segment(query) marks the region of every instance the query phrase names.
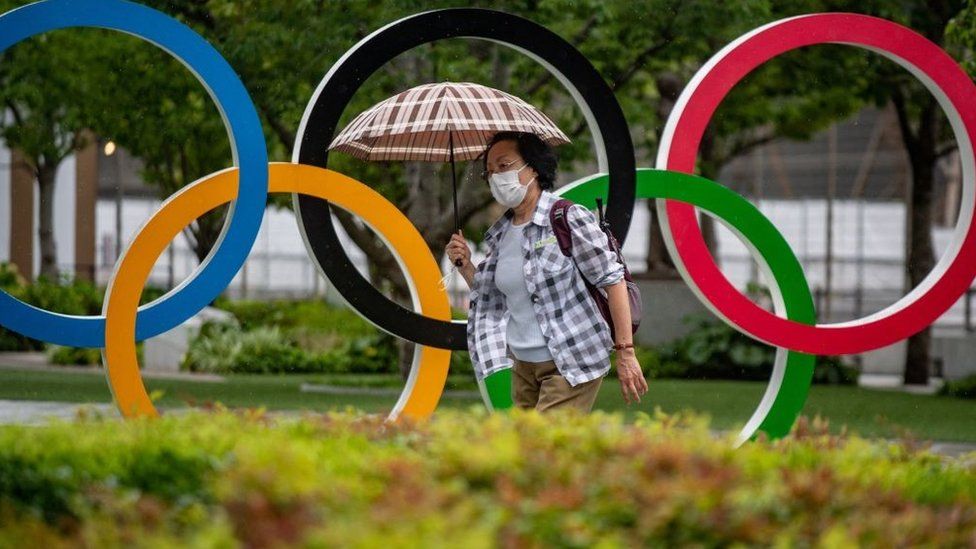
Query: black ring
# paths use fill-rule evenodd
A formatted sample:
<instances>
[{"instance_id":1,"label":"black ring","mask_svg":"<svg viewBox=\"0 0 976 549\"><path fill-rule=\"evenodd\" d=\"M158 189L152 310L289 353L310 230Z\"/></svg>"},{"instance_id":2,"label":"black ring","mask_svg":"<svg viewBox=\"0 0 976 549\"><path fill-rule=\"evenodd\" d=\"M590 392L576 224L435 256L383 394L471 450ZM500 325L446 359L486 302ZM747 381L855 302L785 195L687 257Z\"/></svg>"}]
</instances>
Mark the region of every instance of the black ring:
<instances>
[{"instance_id":1,"label":"black ring","mask_svg":"<svg viewBox=\"0 0 976 549\"><path fill-rule=\"evenodd\" d=\"M413 48L440 39L466 37L494 40L536 56L555 68L576 89L595 119L606 155L609 184L607 217L619 242L623 242L630 224L635 200L636 169L633 145L623 113L611 90L594 66L575 47L545 27L524 18L499 11L474 8L453 8L431 11L409 16L380 29L359 42L336 63L322 81L305 111L296 148L297 162L326 168L329 148L346 105L365 80L388 61ZM465 324L438 320L416 313L389 300L358 272L343 248L333 226L328 201L306 195L297 195L298 213L314 259L343 297L365 318L389 333L420 344L454 350L467 350Z\"/></svg>"}]
</instances>

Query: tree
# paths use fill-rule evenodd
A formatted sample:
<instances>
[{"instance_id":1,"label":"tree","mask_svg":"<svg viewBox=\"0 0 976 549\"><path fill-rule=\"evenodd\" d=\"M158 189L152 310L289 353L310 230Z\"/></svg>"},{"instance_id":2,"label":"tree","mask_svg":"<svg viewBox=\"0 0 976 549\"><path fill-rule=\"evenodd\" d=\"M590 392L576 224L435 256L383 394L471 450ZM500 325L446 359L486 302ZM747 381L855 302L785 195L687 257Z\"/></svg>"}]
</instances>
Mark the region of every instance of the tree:
<instances>
[{"instance_id":1,"label":"tree","mask_svg":"<svg viewBox=\"0 0 976 549\"><path fill-rule=\"evenodd\" d=\"M57 171L63 160L86 144L83 131L91 122L84 98L101 92L98 83L104 75L90 60L97 34L85 29L45 33L8 48L0 57L0 134L9 148L19 150L37 182L39 202L38 237L41 258L40 275L51 280L58 280L57 248L54 236L54 195ZM5 11L14 7L11 2L2 2L0 10ZM73 70L80 66L87 68L83 71Z\"/></svg>"},{"instance_id":2,"label":"tree","mask_svg":"<svg viewBox=\"0 0 976 549\"><path fill-rule=\"evenodd\" d=\"M130 36L109 31L98 31L106 34L102 38L106 45L100 50L96 63L107 73L102 84L106 92L90 100L89 107L93 112L93 127L100 135L111 138L142 161L142 180L157 188L160 198L166 198L190 182L231 165L232 159L228 137L218 111L205 89L183 65L156 46ZM222 206L192 222L183 232L199 262L203 261L219 238L227 208Z\"/></svg>"},{"instance_id":3,"label":"tree","mask_svg":"<svg viewBox=\"0 0 976 549\"><path fill-rule=\"evenodd\" d=\"M934 245L932 240L935 173L938 161L957 148L946 119L933 95L905 71L885 60L876 59L873 72L873 86L867 90L871 99L880 105L889 101L894 105L902 140L911 165L911 191L906 197L909 228L906 270L911 287L917 286L931 271L935 265ZM905 2L892 6L883 4L863 9L899 22L917 31L933 42L947 49L958 59L970 60L967 67L971 75L976 74L971 63L974 50L972 2L966 10L964 1L957 0L940 0L921 2ZM909 337L906 352L906 365L903 378L905 384L927 384L930 372L931 326ZM956 16L954 41L948 40L947 27Z\"/></svg>"},{"instance_id":4,"label":"tree","mask_svg":"<svg viewBox=\"0 0 976 549\"><path fill-rule=\"evenodd\" d=\"M861 57L839 47L827 46L790 52L769 61L742 80L725 98L713 117L701 140L697 170L704 178L717 179L723 167L733 160L779 138L810 139L815 133L852 114L864 104L864 99L850 91L860 85L854 77L866 64ZM680 29L702 29L686 38L678 51L664 50L661 57L667 62L649 66L651 84L645 92L645 100L657 121L647 139L648 146L659 144L662 127L685 85L707 60L732 40L764 23L799 14L830 10L830 6L818 1L751 3L736 7L737 3L725 4L725 12L714 13L710 18L701 14L715 8L683 5L675 13L681 18L681 8L685 11L683 22L671 24ZM648 272L657 277L678 277L673 262L664 249L656 208L648 203L651 222L648 255ZM710 216L701 216L702 231L713 257L718 257L714 221ZM727 185L741 182L723 181Z\"/></svg>"},{"instance_id":5,"label":"tree","mask_svg":"<svg viewBox=\"0 0 976 549\"><path fill-rule=\"evenodd\" d=\"M266 0L242 2L214 0L207 2L154 2L154 6L187 22L216 46L241 76L263 120L271 158L288 161L301 115L316 85L329 68L356 41L390 20L432 7L397 3L370 5L364 2L337 4L307 1L283 4ZM108 116L102 127L145 161L147 179L158 184L163 195L230 162L216 114L208 111L201 87L149 53L143 58L128 54L117 67L118 87L124 91L128 122ZM337 154L329 165L375 187L409 215L438 257L450 232L446 166L415 163L369 164ZM465 74L482 81L488 76L480 71L490 45L483 42L456 41L452 44L434 44L397 58L366 84L346 110L348 119L377 101L401 90L410 78L441 79L443 74ZM354 242L369 256L373 280L401 303L409 303L409 289L394 258L369 229L351 216L337 211L337 217ZM463 221L468 221L489 204L487 189L479 185L462 186L460 209ZM198 220L196 241L206 243L201 234L218 234L220 215L213 224ZM409 352L401 353L401 368L406 375L409 365ZM271 199L281 207L291 207L285 196ZM200 246L197 254L202 258L209 249ZM139 73L139 78L130 83L132 72Z\"/></svg>"},{"instance_id":6,"label":"tree","mask_svg":"<svg viewBox=\"0 0 976 549\"><path fill-rule=\"evenodd\" d=\"M656 0L647 3L552 0L537 2L509 2L499 8L541 23L574 43L607 79L630 122L639 160L649 165L673 96L700 65L723 44L756 25L793 10L763 2L687 2ZM185 20L211 41L240 73L266 124L274 154L284 158L293 146L298 122L316 83L345 50L374 29L408 14L449 5L445 3L398 2L325 4L309 1L284 4L265 0L201 2L159 1L154 5ZM508 48L482 41L461 39L435 42L400 56L367 81L346 110L343 123L381 99L420 83L443 80L473 80L509 91L541 107L574 139L572 144L558 148L564 173L592 164L592 143L582 113L557 81L533 61ZM832 88L834 102L824 109L823 95L811 89L804 95L795 94L788 69L765 69L776 80L752 79L730 96L710 129L702 153L702 173L714 177L723 163L778 135L808 135L853 108ZM453 226L445 165L414 163L369 164L337 154L332 156L329 165L377 188L411 217L437 258ZM375 280L400 302L408 301L407 286L391 254L367 228L351 216L336 213L344 229L369 258ZM471 184L472 167L467 167L458 206L468 235L477 238L490 220L491 199L484 185ZM651 250L661 256L663 246Z\"/></svg>"},{"instance_id":7,"label":"tree","mask_svg":"<svg viewBox=\"0 0 976 549\"><path fill-rule=\"evenodd\" d=\"M780 137L803 139L869 104L882 105L893 103L912 170L912 191L906 198L910 221L906 270L911 287L917 286L935 265L932 237L932 211L936 164L957 148L935 98L905 71L880 56L845 46L823 45L789 53L772 60L743 80L724 101L703 138L699 161L700 174L714 179L723 164L757 146ZM976 16L972 0L964 10L964 2L945 0L937 2L852 2L840 1L771 2L768 20L817 11L845 11L867 13L891 19L913 28L961 59L970 74L976 74L973 60L976 40ZM931 327L909 337L904 382L927 384L930 359ZM671 107L664 99L677 97L680 79L686 81L695 62L656 77L659 102L657 111L662 118ZM724 32L702 34L712 53L729 40L758 24L752 20L746 29L729 24ZM663 254L649 254L649 261L660 260ZM703 230L708 238L709 223L703 221ZM945 31L955 16L949 35Z\"/></svg>"},{"instance_id":8,"label":"tree","mask_svg":"<svg viewBox=\"0 0 976 549\"><path fill-rule=\"evenodd\" d=\"M722 2L660 0L638 3L621 0L529 0L503 3L475 3L521 15L547 26L577 46L606 78L630 122L639 164L649 166L672 103L684 84L705 60L729 41L760 24L792 14L851 7L842 2L810 1L797 2L753 1ZM271 0L154 0L147 3L188 23L210 41L240 74L264 122L271 159L289 160L299 120L317 83L340 56L366 34L398 18L424 10L450 6L449 2L390 1L329 3L313 0L283 3ZM146 179L158 186L163 197L196 178L231 164L228 142L215 108L201 87L185 69L152 46L110 32L112 42L96 64L108 70L100 81L110 94L81 89L97 107L94 125L100 134L112 137L143 160ZM723 102L704 138L698 171L713 179L725 163L778 136L803 138L856 110L863 102L888 97L870 79L866 57L847 52L850 48L824 46L782 56L749 76ZM458 39L432 43L397 57L367 81L347 107L340 126L376 102L419 83L442 80L474 80L512 92L543 108L573 139L572 144L558 148L563 172L574 172L593 165L592 143L581 112L558 82L532 60L508 48L480 40ZM454 226L446 165L412 163L366 163L336 153L329 165L376 188L411 217L437 258ZM338 213L340 224L369 258L374 281L395 300L408 302L407 286L392 256L368 229L351 216ZM477 167L465 166L459 204L466 234L477 238L495 214L486 186L471 182ZM224 213L218 211L196 222L189 233L199 259L205 256L218 236ZM912 116L914 96L907 94L906 116ZM649 255L666 263L659 245ZM287 199L271 199L281 207L291 207ZM66 95L54 103L70 103Z\"/></svg>"}]
</instances>

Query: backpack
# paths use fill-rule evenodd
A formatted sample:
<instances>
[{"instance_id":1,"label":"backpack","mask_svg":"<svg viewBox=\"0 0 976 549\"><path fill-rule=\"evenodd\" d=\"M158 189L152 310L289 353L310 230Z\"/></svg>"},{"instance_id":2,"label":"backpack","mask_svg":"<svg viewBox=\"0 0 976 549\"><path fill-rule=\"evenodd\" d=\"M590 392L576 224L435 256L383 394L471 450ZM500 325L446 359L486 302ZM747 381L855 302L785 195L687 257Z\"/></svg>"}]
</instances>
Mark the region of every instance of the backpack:
<instances>
[{"instance_id":1,"label":"backpack","mask_svg":"<svg viewBox=\"0 0 976 549\"><path fill-rule=\"evenodd\" d=\"M631 333L635 333L639 326L642 314L642 301L640 291L633 279L623 259L622 253L616 240L609 228L609 223L605 221L602 200L597 198L597 205L600 228L606 236L609 247L616 254L618 262L623 266L631 315ZM555 235L562 253L572 259L572 250L573 246L567 214L568 209L575 203L567 199L560 199L555 203L550 211L550 223ZM609 326L612 338L615 342L615 332L608 299L605 293L590 283L580 270L581 276L588 291L595 303L597 308Z\"/></svg>"}]
</instances>

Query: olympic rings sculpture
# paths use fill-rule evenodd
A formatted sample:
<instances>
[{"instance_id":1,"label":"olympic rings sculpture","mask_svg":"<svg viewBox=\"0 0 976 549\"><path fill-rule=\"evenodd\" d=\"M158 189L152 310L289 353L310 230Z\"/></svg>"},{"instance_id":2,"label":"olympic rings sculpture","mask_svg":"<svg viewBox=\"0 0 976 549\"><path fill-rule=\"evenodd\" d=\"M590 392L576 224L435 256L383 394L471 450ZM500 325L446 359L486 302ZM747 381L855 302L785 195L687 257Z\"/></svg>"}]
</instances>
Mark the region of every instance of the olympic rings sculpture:
<instances>
[{"instance_id":1,"label":"olympic rings sculpture","mask_svg":"<svg viewBox=\"0 0 976 549\"><path fill-rule=\"evenodd\" d=\"M637 169L626 120L612 92L590 62L568 42L544 27L520 17L492 10L463 8L437 10L406 17L372 33L341 57L319 84L302 119L292 163L269 163L260 121L243 84L221 55L197 33L161 12L123 0L44 0L0 15L0 51L39 33L70 27L99 27L130 33L166 50L195 73L217 104L231 140L235 166L193 182L166 200L124 251L109 284L101 317L66 316L32 307L0 291L0 325L30 337L61 345L102 348L107 379L120 412L126 417L158 415L139 374L134 343L177 327L220 294L243 264L259 230L267 192L292 193L299 227L313 262L358 313L384 331L418 343L408 381L389 417L427 418L436 408L444 387L452 350L466 350L465 323L451 320L446 292L437 285L439 267L418 231L396 207L367 185L328 169L328 147L345 106L362 83L388 60L418 45L445 38L466 37L489 40L514 48L542 64L565 86L582 111L595 140L599 173L562 187L557 192L592 209L598 197L607 198L608 216L619 241L624 242L636 197L656 200L667 248L686 283L709 309L737 330L777 348L772 375L763 398L735 441L737 446L763 432L772 439L787 435L807 399L816 354L851 354L883 347L916 333L939 317L967 290L976 275L976 159L976 86L946 52L914 31L882 18L846 13L812 14L776 21L741 36L711 58L685 88L667 122L655 169ZM825 43L852 45L880 53L909 70L933 93L946 113L958 141L963 171L961 214L948 250L925 281L896 303L875 314L845 323L817 324L814 303L800 263L778 230L748 201L722 185L691 174L703 132L720 101L746 74L775 56L800 47ZM138 307L139 297L157 258L181 230L199 216L225 203L234 204L223 231L210 255L185 282L152 303ZM342 247L332 225L330 203L357 215L376 232L396 257L408 280L414 311L390 301L358 273ZM697 220L696 207L719 220L742 240L772 284L773 313L758 307L726 279L707 250ZM502 371L478 382L489 409L510 407L510 371Z\"/></svg>"}]
</instances>

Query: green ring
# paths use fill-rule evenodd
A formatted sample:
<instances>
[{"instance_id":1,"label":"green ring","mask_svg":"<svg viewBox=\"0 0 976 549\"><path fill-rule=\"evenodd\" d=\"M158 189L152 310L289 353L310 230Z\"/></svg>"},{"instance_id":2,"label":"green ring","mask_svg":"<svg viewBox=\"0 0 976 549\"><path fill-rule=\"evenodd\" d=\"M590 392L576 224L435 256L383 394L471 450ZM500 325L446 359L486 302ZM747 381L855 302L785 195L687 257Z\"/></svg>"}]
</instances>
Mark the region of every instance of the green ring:
<instances>
[{"instance_id":1,"label":"green ring","mask_svg":"<svg viewBox=\"0 0 976 549\"><path fill-rule=\"evenodd\" d=\"M637 170L636 197L641 198L678 200L705 210L739 236L760 263L767 267L777 284L770 288L777 314L794 321L812 325L816 323L814 301L802 268L791 247L772 223L749 201L722 185L699 176L669 171L642 168ZM772 377L763 398L737 439L736 446L753 439L762 431L772 440L788 434L806 402L814 371L815 355L792 351L777 346ZM608 190L608 176L601 174L588 177L558 189L556 193L591 209L595 207L597 198L605 198ZM493 410L512 408L510 369L490 375L480 384L486 405Z\"/></svg>"}]
</instances>

